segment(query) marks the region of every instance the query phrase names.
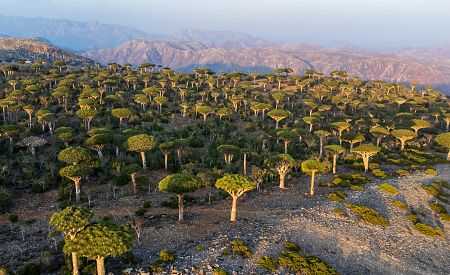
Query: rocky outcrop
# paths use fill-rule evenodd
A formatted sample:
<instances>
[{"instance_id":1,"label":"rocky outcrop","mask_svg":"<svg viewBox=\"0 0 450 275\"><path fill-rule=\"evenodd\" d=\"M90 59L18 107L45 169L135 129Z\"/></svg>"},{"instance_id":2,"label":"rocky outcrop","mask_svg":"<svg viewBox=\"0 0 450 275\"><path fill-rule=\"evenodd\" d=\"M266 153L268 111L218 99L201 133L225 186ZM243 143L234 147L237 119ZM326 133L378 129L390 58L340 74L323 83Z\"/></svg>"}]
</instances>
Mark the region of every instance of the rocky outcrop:
<instances>
[{"instance_id":1,"label":"rocky outcrop","mask_svg":"<svg viewBox=\"0 0 450 275\"><path fill-rule=\"evenodd\" d=\"M61 49L37 39L15 38L0 38L0 61L5 60L9 61L16 60L28 60L32 61L37 60L43 60L49 63L51 63L56 60L62 60L72 65L79 66L92 65L96 62L85 57L79 56L71 52Z\"/></svg>"}]
</instances>

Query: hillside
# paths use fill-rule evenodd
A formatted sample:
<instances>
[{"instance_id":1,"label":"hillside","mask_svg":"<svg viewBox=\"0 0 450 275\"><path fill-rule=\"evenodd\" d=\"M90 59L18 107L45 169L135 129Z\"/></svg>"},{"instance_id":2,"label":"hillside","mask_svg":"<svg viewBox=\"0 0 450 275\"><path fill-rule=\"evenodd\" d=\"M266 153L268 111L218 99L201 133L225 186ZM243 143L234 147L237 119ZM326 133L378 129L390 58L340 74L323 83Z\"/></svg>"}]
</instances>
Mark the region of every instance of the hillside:
<instances>
[{"instance_id":1,"label":"hillside","mask_svg":"<svg viewBox=\"0 0 450 275\"><path fill-rule=\"evenodd\" d=\"M63 19L51 19L39 17L32 18L16 16L4 16L0 15L0 30L5 34L12 37L21 37L26 38L43 37L49 40L53 44L57 46L77 51L115 47L126 41L139 38L153 39L159 37L158 35L150 34L131 27L107 24L103 24L96 21L92 22L86 22Z\"/></svg>"},{"instance_id":2,"label":"hillside","mask_svg":"<svg viewBox=\"0 0 450 275\"><path fill-rule=\"evenodd\" d=\"M278 68L288 67L293 69L295 73L302 73L308 69L321 71L327 74L335 70L344 70L363 79L373 80L377 79L398 82L415 82L421 84L450 84L450 62L441 62L440 66L432 66L426 60L415 58L411 55L389 54L366 51L352 48L326 49L304 45L282 45L278 48L265 47L259 48L244 47L240 48L211 47L204 43L177 41L172 42L158 41L135 40L123 44L117 48L86 52L82 55L105 64L110 62L138 64L147 62L151 62L176 69L180 71L189 71L193 68L207 66L216 71L231 71L236 68L244 72L256 71L266 73Z\"/></svg>"},{"instance_id":3,"label":"hillside","mask_svg":"<svg viewBox=\"0 0 450 275\"><path fill-rule=\"evenodd\" d=\"M73 65L93 65L94 61L84 57L75 54L66 50L61 49L45 42L41 40L36 39L14 38L0 38L0 60L15 60L24 59L32 61L35 60L44 60L50 63L56 60L63 60Z\"/></svg>"}]
</instances>

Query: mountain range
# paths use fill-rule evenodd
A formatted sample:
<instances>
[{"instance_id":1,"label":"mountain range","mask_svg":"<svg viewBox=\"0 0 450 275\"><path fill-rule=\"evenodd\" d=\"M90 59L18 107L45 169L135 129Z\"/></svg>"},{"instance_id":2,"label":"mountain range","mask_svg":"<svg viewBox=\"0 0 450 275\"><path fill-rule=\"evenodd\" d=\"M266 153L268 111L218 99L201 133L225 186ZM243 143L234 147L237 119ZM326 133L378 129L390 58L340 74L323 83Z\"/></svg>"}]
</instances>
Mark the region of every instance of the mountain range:
<instances>
[{"instance_id":1,"label":"mountain range","mask_svg":"<svg viewBox=\"0 0 450 275\"><path fill-rule=\"evenodd\" d=\"M143 63L155 63L181 71L191 71L196 67L208 67L217 72L237 69L244 72L254 72L267 73L279 68L292 68L295 73L303 73L307 68L327 73L336 70L344 70L363 79L402 82L413 82L423 85L431 84L447 89L450 85L450 45L422 48L411 48L388 52L366 50L350 46L338 48L326 48L315 45L296 43L285 43L267 40L240 32L216 31L185 29L172 34L152 34L130 27L89 22L84 22L62 19L30 18L11 16L0 16L0 33L6 37L18 37L37 38L41 41L45 40L59 47L71 50L87 58L106 64L110 62L138 64Z\"/></svg>"}]
</instances>

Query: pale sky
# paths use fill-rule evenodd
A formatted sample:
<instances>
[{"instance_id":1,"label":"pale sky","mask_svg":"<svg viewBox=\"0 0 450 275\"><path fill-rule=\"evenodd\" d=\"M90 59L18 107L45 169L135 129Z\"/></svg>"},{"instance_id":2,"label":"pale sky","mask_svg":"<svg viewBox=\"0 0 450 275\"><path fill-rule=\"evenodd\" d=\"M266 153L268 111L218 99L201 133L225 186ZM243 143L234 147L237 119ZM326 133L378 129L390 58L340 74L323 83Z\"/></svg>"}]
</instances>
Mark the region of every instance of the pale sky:
<instances>
[{"instance_id":1,"label":"pale sky","mask_svg":"<svg viewBox=\"0 0 450 275\"><path fill-rule=\"evenodd\" d=\"M450 0L281 0L113 0L0 0L0 15L17 15L29 17L41 16L51 18L61 18L86 21L95 21L131 26L150 33L169 34L184 28L237 31L249 33L262 38L282 41L312 43L327 46L339 46L351 44L367 48L393 48L413 46L423 46L450 43Z\"/></svg>"}]
</instances>

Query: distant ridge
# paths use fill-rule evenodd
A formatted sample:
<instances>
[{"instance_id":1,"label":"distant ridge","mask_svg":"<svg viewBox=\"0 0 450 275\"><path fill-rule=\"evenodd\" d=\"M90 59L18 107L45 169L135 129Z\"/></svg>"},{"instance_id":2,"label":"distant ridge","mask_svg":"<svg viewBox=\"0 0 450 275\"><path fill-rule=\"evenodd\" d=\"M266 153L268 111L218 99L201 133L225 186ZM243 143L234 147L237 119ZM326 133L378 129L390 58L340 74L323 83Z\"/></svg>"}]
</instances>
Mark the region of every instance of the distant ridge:
<instances>
[{"instance_id":1,"label":"distant ridge","mask_svg":"<svg viewBox=\"0 0 450 275\"><path fill-rule=\"evenodd\" d=\"M160 38L161 36L147 33L143 31L134 28L117 25L103 24L96 21L92 22L86 22L63 19L50 19L39 17L32 18L16 16L6 16L0 15L0 30L7 35L13 37L31 38L36 37L42 37L48 40L53 44L59 47L79 51L115 47L127 41L140 38L151 39Z\"/></svg>"}]
</instances>

